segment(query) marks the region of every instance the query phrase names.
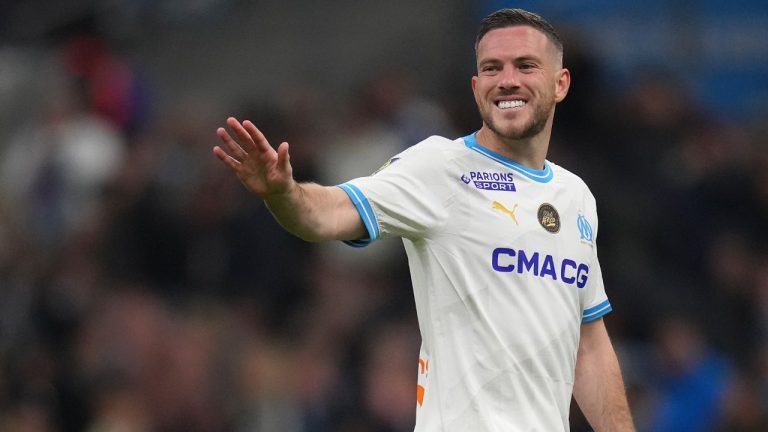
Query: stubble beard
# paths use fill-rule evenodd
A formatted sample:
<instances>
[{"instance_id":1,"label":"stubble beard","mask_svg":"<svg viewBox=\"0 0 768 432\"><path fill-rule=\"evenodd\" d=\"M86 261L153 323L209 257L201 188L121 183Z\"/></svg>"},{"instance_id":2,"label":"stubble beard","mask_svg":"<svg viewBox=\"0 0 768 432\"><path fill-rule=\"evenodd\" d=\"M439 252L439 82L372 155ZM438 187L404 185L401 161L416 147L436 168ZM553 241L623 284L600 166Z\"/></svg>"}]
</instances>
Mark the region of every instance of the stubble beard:
<instances>
[{"instance_id":1,"label":"stubble beard","mask_svg":"<svg viewBox=\"0 0 768 432\"><path fill-rule=\"evenodd\" d=\"M539 134L545 128L555 102L548 104L541 104L535 107L531 120L520 128L508 128L504 130L496 124L493 118L492 112L486 112L480 111L482 120L493 133L506 140L522 140L529 139Z\"/></svg>"}]
</instances>

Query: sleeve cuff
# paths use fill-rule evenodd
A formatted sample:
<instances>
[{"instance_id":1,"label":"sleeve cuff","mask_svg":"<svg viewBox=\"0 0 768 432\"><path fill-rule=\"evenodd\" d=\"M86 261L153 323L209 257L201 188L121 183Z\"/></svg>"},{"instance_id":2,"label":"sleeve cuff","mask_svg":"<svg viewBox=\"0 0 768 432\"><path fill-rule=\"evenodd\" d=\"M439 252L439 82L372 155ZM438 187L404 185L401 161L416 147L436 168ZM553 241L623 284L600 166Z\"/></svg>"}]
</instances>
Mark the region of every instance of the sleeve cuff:
<instances>
[{"instance_id":1,"label":"sleeve cuff","mask_svg":"<svg viewBox=\"0 0 768 432\"><path fill-rule=\"evenodd\" d=\"M368 235L368 239L348 240L342 241L346 244L353 247L364 247L380 238L380 230L372 208L368 200L359 188L350 183L345 183L337 186L347 194L355 206L366 228Z\"/></svg>"},{"instance_id":2,"label":"sleeve cuff","mask_svg":"<svg viewBox=\"0 0 768 432\"><path fill-rule=\"evenodd\" d=\"M587 323L596 320L612 311L612 308L609 301L607 299L601 303L593 307L584 310L582 316L582 323Z\"/></svg>"}]
</instances>

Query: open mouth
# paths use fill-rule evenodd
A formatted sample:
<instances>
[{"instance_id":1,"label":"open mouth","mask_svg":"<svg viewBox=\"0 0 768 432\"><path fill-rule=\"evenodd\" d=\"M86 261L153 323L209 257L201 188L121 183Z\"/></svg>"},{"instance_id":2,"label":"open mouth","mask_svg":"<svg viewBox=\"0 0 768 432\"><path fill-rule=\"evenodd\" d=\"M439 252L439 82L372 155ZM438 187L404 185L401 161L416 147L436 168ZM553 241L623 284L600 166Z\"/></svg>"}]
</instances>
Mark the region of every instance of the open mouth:
<instances>
[{"instance_id":1,"label":"open mouth","mask_svg":"<svg viewBox=\"0 0 768 432\"><path fill-rule=\"evenodd\" d=\"M523 100L502 100L496 102L496 106L501 109L506 109L519 108L524 106L528 103L527 102Z\"/></svg>"}]
</instances>

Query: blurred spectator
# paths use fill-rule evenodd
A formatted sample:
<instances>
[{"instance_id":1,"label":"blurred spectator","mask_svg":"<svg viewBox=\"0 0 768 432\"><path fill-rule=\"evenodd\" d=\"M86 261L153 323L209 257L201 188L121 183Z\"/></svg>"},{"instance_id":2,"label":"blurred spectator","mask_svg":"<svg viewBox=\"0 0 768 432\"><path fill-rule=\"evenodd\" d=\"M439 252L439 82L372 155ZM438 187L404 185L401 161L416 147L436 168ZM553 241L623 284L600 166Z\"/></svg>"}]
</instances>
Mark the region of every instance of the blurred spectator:
<instances>
[{"instance_id":1,"label":"blurred spectator","mask_svg":"<svg viewBox=\"0 0 768 432\"><path fill-rule=\"evenodd\" d=\"M768 418L766 414L762 395L760 393L760 385L749 376L741 376L732 381L729 387L725 390L724 395L723 420L712 430L727 432L756 432L768 430Z\"/></svg>"},{"instance_id":2,"label":"blurred spectator","mask_svg":"<svg viewBox=\"0 0 768 432\"><path fill-rule=\"evenodd\" d=\"M209 0L178 8L176 3L80 2L53 7L44 1L10 2L0 16L0 273L0 431L200 431L395 432L413 427L418 345L412 294L401 244L391 240L360 251L340 244L318 246L302 242L277 228L268 210L222 172L210 154L215 129L228 114L256 120L270 137L291 143L292 162L304 180L336 183L371 173L399 151L432 134L459 136L480 125L472 105L468 73L457 81L452 61L402 65L394 63L372 76L367 66L327 64L345 56L361 63L383 55L370 48L378 35L318 34L310 25L300 37L290 31L297 14L312 13L301 24L369 9L353 19L380 19L379 7L399 16L412 12L405 2L374 6L329 2L317 7L276 1L255 3ZM709 94L701 96L674 64L632 67L633 75L619 76L615 71L628 65L597 48L602 40L631 54L620 35L635 32L631 15L615 22L599 15L602 6L614 12L635 3L605 5L555 2L541 8L569 7L578 13L571 25L602 19L608 26L575 27L566 31L566 63L575 79L569 96L559 108L551 157L586 178L597 198L600 217L599 249L606 284L615 312L606 319L621 358L639 431L768 431L768 136L763 113L722 115L723 107L748 105ZM703 43L739 51L723 45L766 29L762 15L754 14L709 34ZM471 46L427 30L445 51L424 58L472 58ZM332 74L340 68L363 84L351 90ZM756 65L739 87L765 79L765 70ZM420 6L469 10L477 7L458 1ZM681 22L668 16L680 4L651 10L662 21ZM306 54L318 45L335 47L340 36L346 41L335 58L328 49ZM572 431L588 431L585 421L574 410ZM765 46L751 39L745 53L760 52ZM232 87L247 93L245 100L233 99ZM306 47L297 43L309 33L316 38ZM718 51L718 67L731 67ZM465 105L446 112L459 99ZM760 100L760 88L750 98Z\"/></svg>"},{"instance_id":3,"label":"blurred spectator","mask_svg":"<svg viewBox=\"0 0 768 432\"><path fill-rule=\"evenodd\" d=\"M109 121L116 127L130 135L144 125L148 117L148 105L146 84L125 60L121 59L109 49L106 40L95 35L77 35L65 43L62 49L62 56L67 72L83 86L89 110Z\"/></svg>"},{"instance_id":4,"label":"blurred spectator","mask_svg":"<svg viewBox=\"0 0 768 432\"><path fill-rule=\"evenodd\" d=\"M354 94L347 111L341 114L336 125L337 129L323 139L323 151L318 154L319 182L323 184L339 184L350 179L369 175L398 153L416 142L407 142L405 135L409 133L404 129L399 129L397 123L404 101L411 99L411 94L402 94L405 90L398 81L389 76L374 78L364 84L358 93ZM363 249L352 248L339 242L321 244L318 249L329 259L338 260L352 266L378 267L387 264L403 253L401 242L393 241L369 246Z\"/></svg>"},{"instance_id":5,"label":"blurred spectator","mask_svg":"<svg viewBox=\"0 0 768 432\"><path fill-rule=\"evenodd\" d=\"M3 194L8 200L7 208L10 212L11 221L24 232L35 246L52 251L75 230L91 222L96 215L102 191L122 161L125 150L125 138L108 123L87 110L83 105L82 95L69 79L55 76L42 85L49 86L48 97L44 103L42 117L22 125L4 149L0 171Z\"/></svg>"},{"instance_id":6,"label":"blurred spectator","mask_svg":"<svg viewBox=\"0 0 768 432\"><path fill-rule=\"evenodd\" d=\"M696 322L680 315L660 322L657 333L657 344L659 351L660 369L654 385L657 407L647 430L657 432L714 431L723 419L725 395L733 378L730 367L721 354L710 347L702 330Z\"/></svg>"},{"instance_id":7,"label":"blurred spectator","mask_svg":"<svg viewBox=\"0 0 768 432\"><path fill-rule=\"evenodd\" d=\"M406 323L394 323L382 325L369 334L365 344L365 359L362 365L363 377L363 404L377 426L376 430L382 432L404 432L412 430L415 419L416 391L414 384L417 373L413 359L419 348L419 341L415 338L417 331Z\"/></svg>"}]
</instances>

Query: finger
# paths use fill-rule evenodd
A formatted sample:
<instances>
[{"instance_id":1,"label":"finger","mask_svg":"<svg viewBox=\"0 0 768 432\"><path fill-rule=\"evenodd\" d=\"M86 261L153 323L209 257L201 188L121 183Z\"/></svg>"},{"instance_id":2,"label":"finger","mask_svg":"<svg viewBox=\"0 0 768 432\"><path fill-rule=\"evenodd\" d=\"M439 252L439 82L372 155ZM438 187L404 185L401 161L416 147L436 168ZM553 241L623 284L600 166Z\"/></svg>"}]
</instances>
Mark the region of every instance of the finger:
<instances>
[{"instance_id":1,"label":"finger","mask_svg":"<svg viewBox=\"0 0 768 432\"><path fill-rule=\"evenodd\" d=\"M220 160L232 170L232 171L237 172L241 164L241 163L232 157L219 147L215 146L213 149L213 152L217 157Z\"/></svg>"},{"instance_id":2,"label":"finger","mask_svg":"<svg viewBox=\"0 0 768 432\"><path fill-rule=\"evenodd\" d=\"M268 151L262 147L257 147L250 135L239 121L233 117L229 117L227 120L227 124L234 134L235 141L247 152L254 151L263 152Z\"/></svg>"},{"instance_id":3,"label":"finger","mask_svg":"<svg viewBox=\"0 0 768 432\"><path fill-rule=\"evenodd\" d=\"M279 170L285 173L290 173L291 169L290 163L289 146L288 142L284 142L279 145L277 152L277 165Z\"/></svg>"},{"instance_id":4,"label":"finger","mask_svg":"<svg viewBox=\"0 0 768 432\"><path fill-rule=\"evenodd\" d=\"M263 134L251 121L245 120L242 125L249 134L251 138L258 148L262 151L266 151L273 150L271 146L266 138Z\"/></svg>"},{"instance_id":5,"label":"finger","mask_svg":"<svg viewBox=\"0 0 768 432\"><path fill-rule=\"evenodd\" d=\"M242 160L248 156L247 152L236 142L235 142L224 128L217 128L217 134L223 143L224 142L232 155L238 159Z\"/></svg>"}]
</instances>

